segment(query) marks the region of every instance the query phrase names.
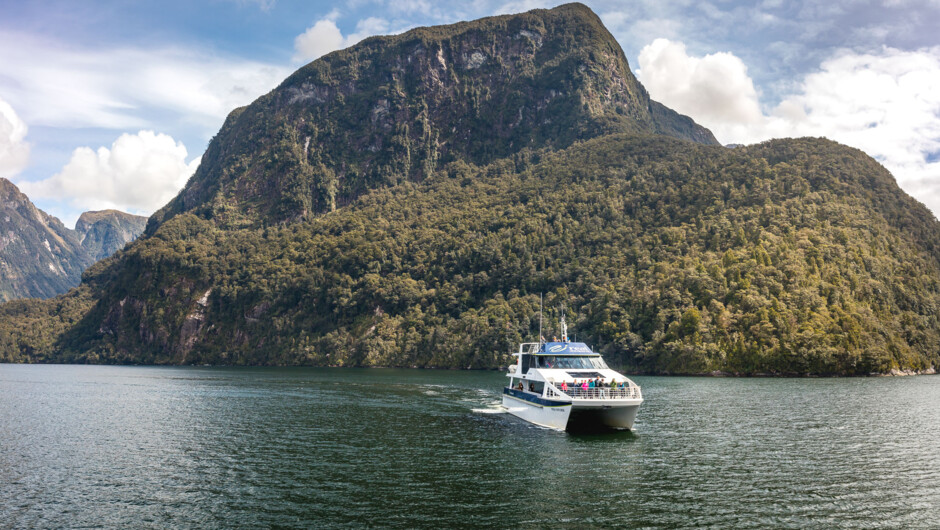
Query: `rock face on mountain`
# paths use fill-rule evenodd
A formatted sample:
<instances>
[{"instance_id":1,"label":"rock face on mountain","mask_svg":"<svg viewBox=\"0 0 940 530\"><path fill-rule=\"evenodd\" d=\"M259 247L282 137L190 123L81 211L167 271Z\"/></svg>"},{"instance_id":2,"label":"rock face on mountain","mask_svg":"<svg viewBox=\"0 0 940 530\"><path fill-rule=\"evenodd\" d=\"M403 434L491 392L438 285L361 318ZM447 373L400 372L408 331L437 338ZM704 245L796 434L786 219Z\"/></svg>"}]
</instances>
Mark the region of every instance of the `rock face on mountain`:
<instances>
[{"instance_id":1,"label":"rock face on mountain","mask_svg":"<svg viewBox=\"0 0 940 530\"><path fill-rule=\"evenodd\" d=\"M79 284L83 271L94 262L109 256L142 233L147 218L115 211L87 212L80 217L75 230L68 229L57 219L40 210L10 181L0 178L0 302L21 298L48 298L63 293Z\"/></svg>"},{"instance_id":2,"label":"rock face on mountain","mask_svg":"<svg viewBox=\"0 0 940 530\"><path fill-rule=\"evenodd\" d=\"M618 132L657 133L707 144L718 144L710 131L652 100L633 75L621 48L592 11L579 3L559 7L444 26L415 29L401 35L369 38L354 47L330 54L300 69L274 90L247 107L234 110L208 148L194 177L176 199L152 217L150 232L170 216L189 210L224 226L259 226L335 210L371 189L408 181L419 182L456 159L482 165L529 148L560 148L600 135Z\"/></svg>"},{"instance_id":3,"label":"rock face on mountain","mask_svg":"<svg viewBox=\"0 0 940 530\"><path fill-rule=\"evenodd\" d=\"M64 292L78 284L83 270L94 261L81 246L79 235L66 227L57 219L36 208L16 186L7 180L0 178L0 300L5 301L20 298L47 298Z\"/></svg>"},{"instance_id":4,"label":"rock face on mountain","mask_svg":"<svg viewBox=\"0 0 940 530\"><path fill-rule=\"evenodd\" d=\"M79 233L81 245L91 256L96 261L110 256L138 237L146 227L147 217L139 216L114 210L84 212L76 223L75 231Z\"/></svg>"},{"instance_id":5,"label":"rock face on mountain","mask_svg":"<svg viewBox=\"0 0 940 530\"><path fill-rule=\"evenodd\" d=\"M0 361L494 368L506 364L510 347L537 334L540 293L545 293L547 328L557 324L552 308L565 305L572 330L615 363L637 371L668 373L866 374L940 367L940 224L925 207L901 191L891 174L864 153L823 139L788 139L730 149L716 145L708 130L652 101L630 73L622 52L592 12L578 4L370 39L307 65L253 104L233 112L204 155L202 165L178 197L150 219L145 235L114 256L91 265L78 288L52 300L0 304Z\"/></svg>"}]
</instances>

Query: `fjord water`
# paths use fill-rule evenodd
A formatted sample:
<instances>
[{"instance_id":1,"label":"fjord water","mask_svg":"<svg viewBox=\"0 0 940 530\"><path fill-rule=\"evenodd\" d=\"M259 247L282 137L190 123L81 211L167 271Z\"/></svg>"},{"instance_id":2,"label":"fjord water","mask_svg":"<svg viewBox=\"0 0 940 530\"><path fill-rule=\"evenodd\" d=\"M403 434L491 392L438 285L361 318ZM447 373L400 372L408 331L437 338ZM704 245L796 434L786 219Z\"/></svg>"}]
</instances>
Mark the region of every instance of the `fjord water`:
<instances>
[{"instance_id":1,"label":"fjord water","mask_svg":"<svg viewBox=\"0 0 940 530\"><path fill-rule=\"evenodd\" d=\"M537 428L497 411L503 376L497 373L411 370L196 368L0 365L0 527L150 526L193 527L278 526L494 526L779 527L935 527L940 500L940 377L837 379L732 379L637 377L646 399L633 432L575 435Z\"/></svg>"}]
</instances>

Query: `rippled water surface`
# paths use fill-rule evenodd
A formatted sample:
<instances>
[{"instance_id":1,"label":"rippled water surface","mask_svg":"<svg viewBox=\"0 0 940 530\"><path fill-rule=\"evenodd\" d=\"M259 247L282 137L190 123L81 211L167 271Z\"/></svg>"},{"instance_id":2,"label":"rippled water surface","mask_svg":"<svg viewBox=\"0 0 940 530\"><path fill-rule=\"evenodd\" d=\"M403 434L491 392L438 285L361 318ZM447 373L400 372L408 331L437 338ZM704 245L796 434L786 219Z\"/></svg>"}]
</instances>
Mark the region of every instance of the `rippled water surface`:
<instances>
[{"instance_id":1,"label":"rippled water surface","mask_svg":"<svg viewBox=\"0 0 940 530\"><path fill-rule=\"evenodd\" d=\"M664 527L707 526L744 528L787 527L937 528L940 499L940 377L841 379L727 379L635 377L646 397L633 432L575 436L533 427L498 411L503 376L499 373L393 370L182 368L0 365L0 527L105 527L380 526Z\"/></svg>"}]
</instances>

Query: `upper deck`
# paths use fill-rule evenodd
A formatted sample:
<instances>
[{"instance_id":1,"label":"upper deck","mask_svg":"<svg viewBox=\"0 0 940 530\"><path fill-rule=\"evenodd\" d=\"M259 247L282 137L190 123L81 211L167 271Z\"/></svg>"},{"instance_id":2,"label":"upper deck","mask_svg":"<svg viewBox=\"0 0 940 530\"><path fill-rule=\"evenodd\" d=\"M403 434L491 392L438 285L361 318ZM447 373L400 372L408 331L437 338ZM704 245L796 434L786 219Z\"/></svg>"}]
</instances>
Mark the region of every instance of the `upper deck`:
<instances>
[{"instance_id":1,"label":"upper deck","mask_svg":"<svg viewBox=\"0 0 940 530\"><path fill-rule=\"evenodd\" d=\"M540 343L524 343L520 344L520 348L516 355L526 354L539 356L543 355L562 356L566 355L579 356L599 356L600 354L594 352L585 343L575 342L544 342Z\"/></svg>"}]
</instances>

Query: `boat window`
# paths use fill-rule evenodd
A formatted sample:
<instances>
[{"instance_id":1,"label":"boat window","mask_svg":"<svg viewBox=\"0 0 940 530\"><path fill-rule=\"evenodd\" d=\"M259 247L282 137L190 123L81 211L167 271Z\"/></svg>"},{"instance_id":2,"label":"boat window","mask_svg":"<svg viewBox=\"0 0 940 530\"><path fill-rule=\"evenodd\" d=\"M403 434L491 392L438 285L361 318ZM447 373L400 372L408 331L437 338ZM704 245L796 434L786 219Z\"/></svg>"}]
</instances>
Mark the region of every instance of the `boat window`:
<instances>
[{"instance_id":1,"label":"boat window","mask_svg":"<svg viewBox=\"0 0 940 530\"><path fill-rule=\"evenodd\" d=\"M538 381L528 381L526 385L525 389L538 395L541 395L544 389L544 382Z\"/></svg>"},{"instance_id":2,"label":"boat window","mask_svg":"<svg viewBox=\"0 0 940 530\"><path fill-rule=\"evenodd\" d=\"M542 368L565 369L607 369L608 367L600 356L589 357L571 356L538 356L538 366Z\"/></svg>"},{"instance_id":3,"label":"boat window","mask_svg":"<svg viewBox=\"0 0 940 530\"><path fill-rule=\"evenodd\" d=\"M525 354L521 356L521 365L520 374L526 374L533 359L533 356Z\"/></svg>"}]
</instances>

